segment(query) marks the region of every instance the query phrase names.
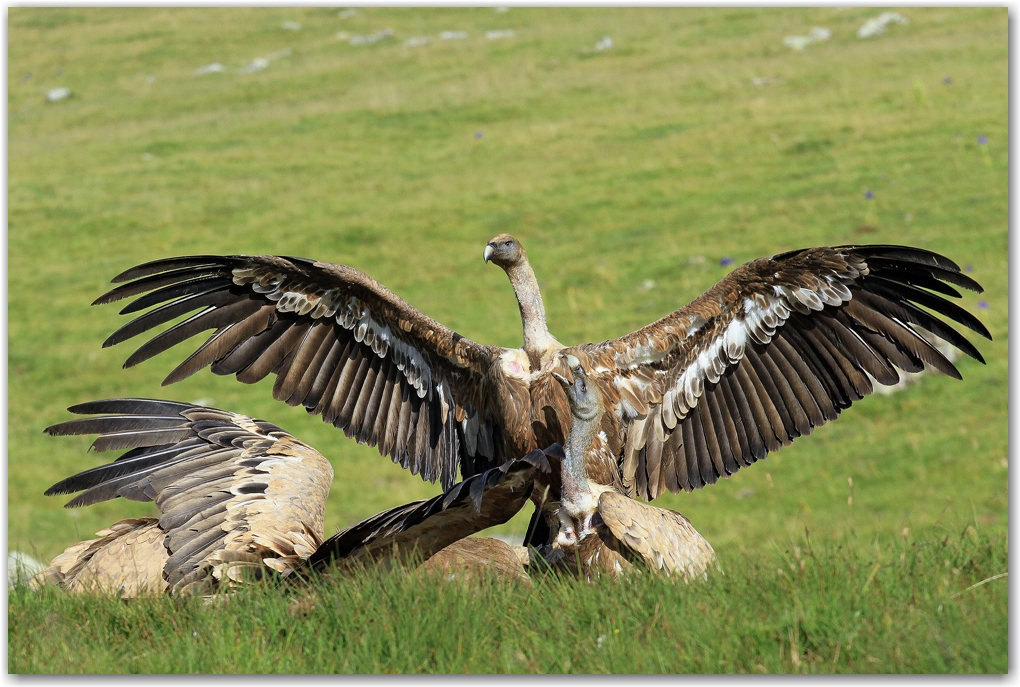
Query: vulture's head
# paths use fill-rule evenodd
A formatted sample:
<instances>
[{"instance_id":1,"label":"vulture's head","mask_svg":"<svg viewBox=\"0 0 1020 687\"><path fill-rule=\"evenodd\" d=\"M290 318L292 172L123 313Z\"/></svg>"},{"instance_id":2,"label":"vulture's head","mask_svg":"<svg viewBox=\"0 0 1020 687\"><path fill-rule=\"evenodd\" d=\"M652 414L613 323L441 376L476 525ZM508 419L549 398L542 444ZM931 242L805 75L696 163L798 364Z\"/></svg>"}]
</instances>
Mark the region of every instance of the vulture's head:
<instances>
[{"instance_id":1,"label":"vulture's head","mask_svg":"<svg viewBox=\"0 0 1020 687\"><path fill-rule=\"evenodd\" d=\"M519 241L509 234L501 234L492 238L485 247L483 257L486 263L492 262L504 269L504 270L525 260L526 256L523 247Z\"/></svg>"},{"instance_id":2,"label":"vulture's head","mask_svg":"<svg viewBox=\"0 0 1020 687\"><path fill-rule=\"evenodd\" d=\"M572 380L552 370L552 374L565 390L570 404L572 415L578 419L589 420L600 414L602 400L597 385L592 383L577 357L567 354L563 357L571 374Z\"/></svg>"}]
</instances>

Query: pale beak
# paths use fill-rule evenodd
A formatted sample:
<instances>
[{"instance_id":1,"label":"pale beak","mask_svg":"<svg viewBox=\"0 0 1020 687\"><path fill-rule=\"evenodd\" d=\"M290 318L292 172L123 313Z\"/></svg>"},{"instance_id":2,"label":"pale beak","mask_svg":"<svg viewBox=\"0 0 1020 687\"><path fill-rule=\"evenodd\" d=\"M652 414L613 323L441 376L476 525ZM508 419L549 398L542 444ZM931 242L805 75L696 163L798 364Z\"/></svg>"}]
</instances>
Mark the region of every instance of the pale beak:
<instances>
[{"instance_id":1,"label":"pale beak","mask_svg":"<svg viewBox=\"0 0 1020 687\"><path fill-rule=\"evenodd\" d=\"M553 371L551 373L554 378L565 388L571 386L571 381L565 377Z\"/></svg>"},{"instance_id":2,"label":"pale beak","mask_svg":"<svg viewBox=\"0 0 1020 687\"><path fill-rule=\"evenodd\" d=\"M490 244L485 247L483 254L483 258L485 263L489 262L494 252L494 247Z\"/></svg>"}]
</instances>

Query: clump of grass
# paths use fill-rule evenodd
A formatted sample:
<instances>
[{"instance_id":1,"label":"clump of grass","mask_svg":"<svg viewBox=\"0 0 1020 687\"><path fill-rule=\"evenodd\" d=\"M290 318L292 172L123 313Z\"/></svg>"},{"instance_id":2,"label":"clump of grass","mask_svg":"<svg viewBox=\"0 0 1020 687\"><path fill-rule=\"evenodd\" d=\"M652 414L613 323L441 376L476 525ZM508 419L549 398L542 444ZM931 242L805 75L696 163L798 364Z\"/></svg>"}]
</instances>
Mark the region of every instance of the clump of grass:
<instances>
[{"instance_id":1,"label":"clump of grass","mask_svg":"<svg viewBox=\"0 0 1020 687\"><path fill-rule=\"evenodd\" d=\"M691 585L648 575L590 584L555 576L537 576L531 585L490 580L471 583L396 571L360 570L345 578L323 578L306 587L267 584L216 600L156 598L125 601L108 597L72 596L50 589L37 594L20 587L9 595L9 667L15 673L169 672L308 673L486 673L529 672L560 673L949 672L998 673L1007 671L1007 584L998 576L1008 568L1006 537L984 534L969 524L961 531L941 527L890 539L818 543L802 535L786 549L723 556L724 573Z\"/></svg>"}]
</instances>

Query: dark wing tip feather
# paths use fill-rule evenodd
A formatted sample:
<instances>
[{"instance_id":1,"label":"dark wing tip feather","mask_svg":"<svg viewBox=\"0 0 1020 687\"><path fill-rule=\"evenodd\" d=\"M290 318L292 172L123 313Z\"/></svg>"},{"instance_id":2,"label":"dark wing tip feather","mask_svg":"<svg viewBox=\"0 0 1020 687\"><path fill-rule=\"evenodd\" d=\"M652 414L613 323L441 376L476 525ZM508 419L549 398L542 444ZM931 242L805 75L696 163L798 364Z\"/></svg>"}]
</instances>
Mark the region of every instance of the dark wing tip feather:
<instances>
[{"instance_id":1,"label":"dark wing tip feather","mask_svg":"<svg viewBox=\"0 0 1020 687\"><path fill-rule=\"evenodd\" d=\"M213 266L245 256L198 255L159 259L144 263L125 270L112 279L111 283L120 283L180 268L203 266Z\"/></svg>"}]
</instances>

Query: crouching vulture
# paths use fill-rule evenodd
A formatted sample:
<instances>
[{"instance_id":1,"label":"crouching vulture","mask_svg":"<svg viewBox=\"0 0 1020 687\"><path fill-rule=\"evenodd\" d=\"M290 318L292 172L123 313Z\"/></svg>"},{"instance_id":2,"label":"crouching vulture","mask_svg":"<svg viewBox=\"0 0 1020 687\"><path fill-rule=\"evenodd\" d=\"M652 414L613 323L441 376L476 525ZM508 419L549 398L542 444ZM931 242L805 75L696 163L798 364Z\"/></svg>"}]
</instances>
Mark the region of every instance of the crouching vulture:
<instances>
[{"instance_id":1,"label":"crouching vulture","mask_svg":"<svg viewBox=\"0 0 1020 687\"><path fill-rule=\"evenodd\" d=\"M72 545L32 580L34 585L53 584L74 592L105 590L127 597L163 593L207 595L270 575L304 578L312 569L327 574L359 563L408 564L442 554L437 569L489 566L498 576L525 577L521 559L499 540L481 539L447 548L473 533L507 521L526 504L537 473L550 472L549 456L559 465L559 446L531 453L469 477L439 496L390 509L323 541L323 511L334 473L330 464L319 452L272 424L227 411L175 402L144 399L112 399L73 406L71 413L107 415L64 422L46 429L52 435L100 434L93 445L97 450L130 449L114 462L81 472L50 487L46 495L80 492L67 506L84 506L118 497L155 502L161 517L123 520L100 532L95 539Z\"/></svg>"},{"instance_id":2,"label":"crouching vulture","mask_svg":"<svg viewBox=\"0 0 1020 687\"><path fill-rule=\"evenodd\" d=\"M559 350L577 357L608 408L601 421L608 449L588 457L587 473L599 483L618 487L625 495L651 500L664 492L697 489L754 462L825 423L873 390L873 381L895 384L899 371L916 372L930 366L958 379L959 371L915 329L940 337L982 363L979 350L937 314L991 338L977 318L945 298L961 296L954 286L981 292L981 287L949 259L924 249L887 245L823 247L791 251L742 265L687 305L630 334L600 343L564 346L549 333L537 280L520 242L506 234L494 237L484 249L484 259L503 268L516 292L525 340L520 350L484 345L467 339L425 315L367 275L351 267L300 258L264 256L199 256L162 259L131 268L112 280L124 283L96 300L97 305L137 296L121 313L144 312L111 335L103 346L120 343L191 312L196 313L150 339L126 360L129 368L205 330L215 330L207 341L170 373L163 384L179 381L205 367L250 384L276 373L273 397L311 412L425 479L441 481L443 488L554 442L562 443L572 423L567 397L551 373L564 374ZM548 482L537 484L531 499L537 503L529 543L549 544L555 537L559 519L548 503L560 500L555 470Z\"/></svg>"},{"instance_id":3,"label":"crouching vulture","mask_svg":"<svg viewBox=\"0 0 1020 687\"><path fill-rule=\"evenodd\" d=\"M590 479L586 469L590 454L609 452L609 446L601 429L602 417L607 411L599 386L593 383L577 358L567 354L570 377L552 373L564 388L568 397L573 421L564 446L565 457L561 462L561 494L557 512L560 523L559 532L551 548L550 562L562 564L587 580L604 574L615 577L632 567L632 562L640 561L651 570L669 575L675 574L690 580L706 574L710 566L717 563L714 550L683 515L673 510L658 508L627 497L616 487Z\"/></svg>"}]
</instances>

